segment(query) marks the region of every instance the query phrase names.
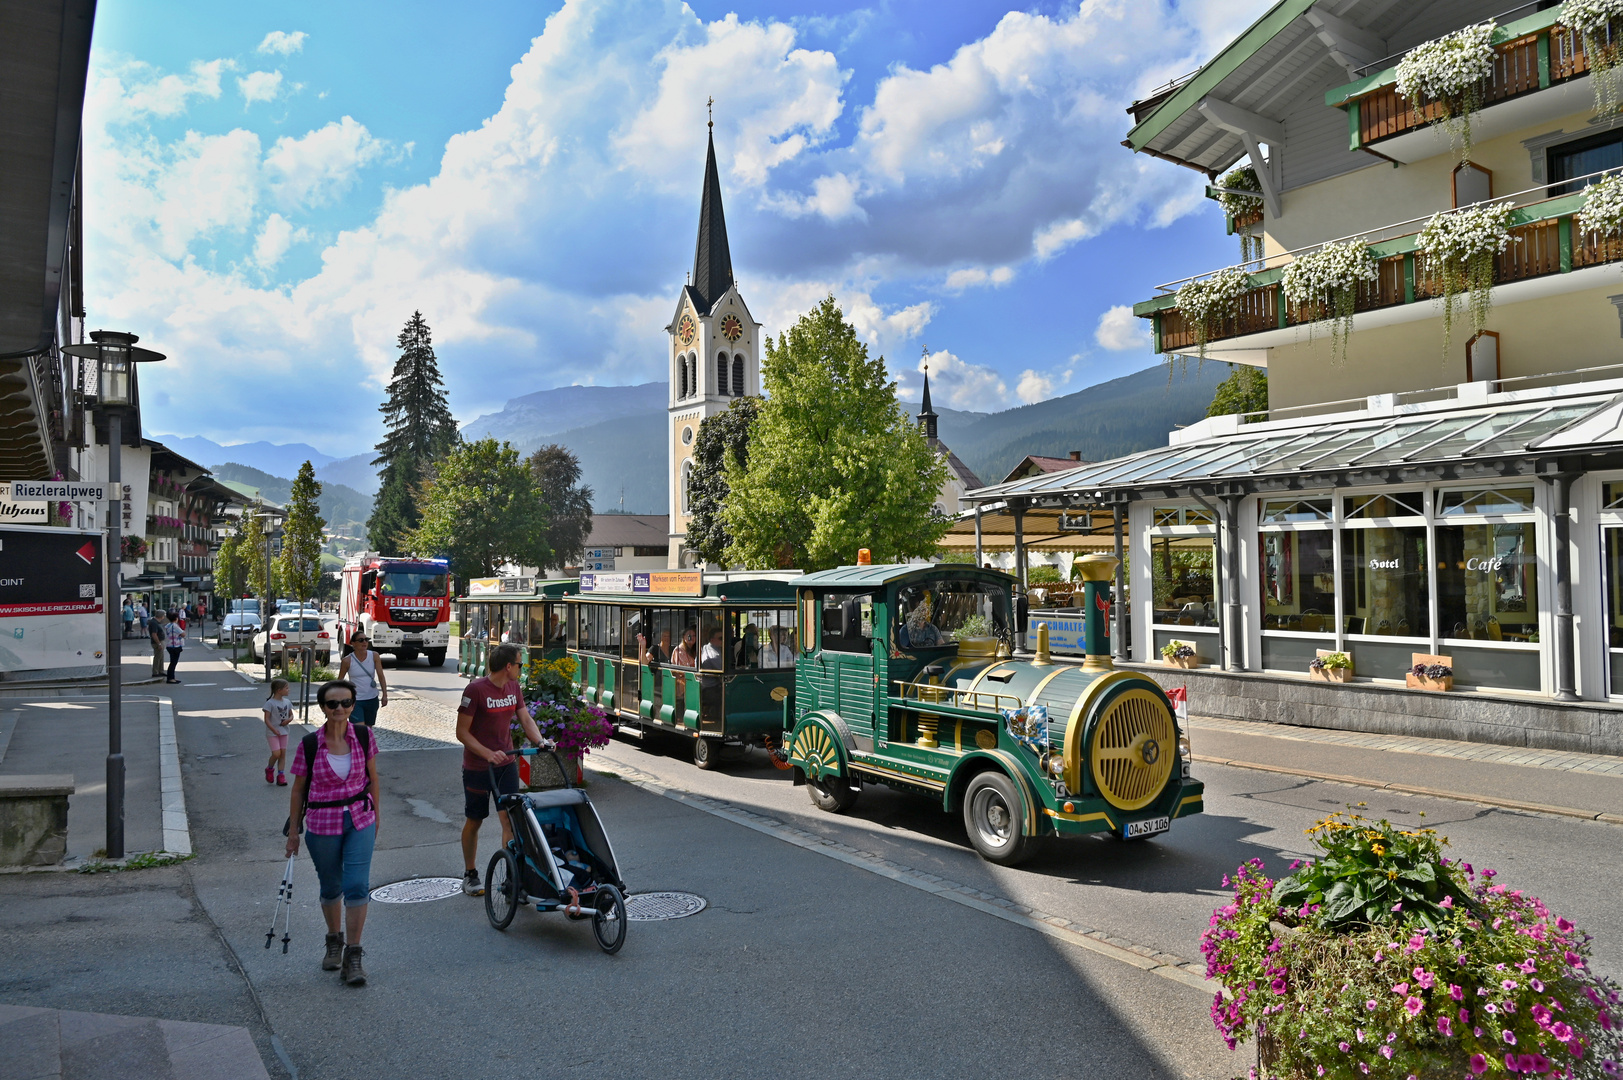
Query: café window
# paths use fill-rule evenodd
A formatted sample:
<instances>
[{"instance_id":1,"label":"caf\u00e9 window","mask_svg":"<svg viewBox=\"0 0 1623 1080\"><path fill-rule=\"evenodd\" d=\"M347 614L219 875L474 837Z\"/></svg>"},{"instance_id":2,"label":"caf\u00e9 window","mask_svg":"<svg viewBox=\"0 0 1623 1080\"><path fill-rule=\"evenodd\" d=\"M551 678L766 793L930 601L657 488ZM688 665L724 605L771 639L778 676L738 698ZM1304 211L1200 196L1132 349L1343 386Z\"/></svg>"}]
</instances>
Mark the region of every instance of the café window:
<instances>
[{"instance_id":1,"label":"caf\u00e9 window","mask_svg":"<svg viewBox=\"0 0 1623 1080\"><path fill-rule=\"evenodd\" d=\"M1216 515L1213 511L1202 507L1188 506L1155 507L1152 512L1152 522L1155 527L1186 526L1194 525L1215 527L1218 523Z\"/></svg>"},{"instance_id":2,"label":"caf\u00e9 window","mask_svg":"<svg viewBox=\"0 0 1623 1080\"><path fill-rule=\"evenodd\" d=\"M1159 625L1215 627L1219 625L1215 589L1217 560L1216 539L1213 535L1189 536L1150 536L1151 583L1154 602L1153 621Z\"/></svg>"},{"instance_id":3,"label":"caf\u00e9 window","mask_svg":"<svg viewBox=\"0 0 1623 1080\"><path fill-rule=\"evenodd\" d=\"M1425 511L1425 499L1422 491L1368 493L1343 497L1343 513L1346 520L1383 519L1406 517L1422 518Z\"/></svg>"},{"instance_id":4,"label":"caf\u00e9 window","mask_svg":"<svg viewBox=\"0 0 1623 1080\"><path fill-rule=\"evenodd\" d=\"M1264 531L1259 537L1262 595L1264 610L1263 629L1334 635L1335 629L1335 577L1334 534L1328 530Z\"/></svg>"},{"instance_id":5,"label":"caf\u00e9 window","mask_svg":"<svg viewBox=\"0 0 1623 1080\"><path fill-rule=\"evenodd\" d=\"M1415 638L1430 639L1430 605L1425 526L1356 528L1343 530L1341 579L1346 634L1356 636Z\"/></svg>"},{"instance_id":6,"label":"caf\u00e9 window","mask_svg":"<svg viewBox=\"0 0 1623 1080\"><path fill-rule=\"evenodd\" d=\"M1468 515L1502 515L1532 513L1534 509L1534 488L1528 487L1476 488L1441 491L1437 493L1437 515L1442 518Z\"/></svg>"},{"instance_id":7,"label":"caf\u00e9 window","mask_svg":"<svg viewBox=\"0 0 1623 1080\"><path fill-rule=\"evenodd\" d=\"M1439 636L1448 639L1493 642L1538 642L1537 537L1534 522L1486 523L1440 526L1436 529Z\"/></svg>"}]
</instances>

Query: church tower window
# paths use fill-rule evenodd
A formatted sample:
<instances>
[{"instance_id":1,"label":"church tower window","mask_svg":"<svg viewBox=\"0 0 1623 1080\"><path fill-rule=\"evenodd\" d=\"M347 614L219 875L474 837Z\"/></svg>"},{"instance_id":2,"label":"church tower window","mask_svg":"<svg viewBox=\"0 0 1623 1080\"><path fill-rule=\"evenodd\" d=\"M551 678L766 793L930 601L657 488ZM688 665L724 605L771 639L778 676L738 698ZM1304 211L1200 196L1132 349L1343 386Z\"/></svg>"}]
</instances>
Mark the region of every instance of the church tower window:
<instances>
[{"instance_id":1,"label":"church tower window","mask_svg":"<svg viewBox=\"0 0 1623 1080\"><path fill-rule=\"evenodd\" d=\"M693 469L693 462L691 458L683 462L681 474L681 513L685 515L691 514L691 497L690 488Z\"/></svg>"},{"instance_id":2,"label":"church tower window","mask_svg":"<svg viewBox=\"0 0 1623 1080\"><path fill-rule=\"evenodd\" d=\"M685 399L689 395L688 372L688 361L685 354L677 356L678 378L678 389L677 400Z\"/></svg>"},{"instance_id":3,"label":"church tower window","mask_svg":"<svg viewBox=\"0 0 1623 1080\"><path fill-rule=\"evenodd\" d=\"M728 390L728 355L722 351L717 358L715 393L719 396L727 396Z\"/></svg>"},{"instance_id":4,"label":"church tower window","mask_svg":"<svg viewBox=\"0 0 1623 1080\"><path fill-rule=\"evenodd\" d=\"M745 357L741 354L736 354L733 359L732 368L732 396L742 397L745 393Z\"/></svg>"}]
</instances>

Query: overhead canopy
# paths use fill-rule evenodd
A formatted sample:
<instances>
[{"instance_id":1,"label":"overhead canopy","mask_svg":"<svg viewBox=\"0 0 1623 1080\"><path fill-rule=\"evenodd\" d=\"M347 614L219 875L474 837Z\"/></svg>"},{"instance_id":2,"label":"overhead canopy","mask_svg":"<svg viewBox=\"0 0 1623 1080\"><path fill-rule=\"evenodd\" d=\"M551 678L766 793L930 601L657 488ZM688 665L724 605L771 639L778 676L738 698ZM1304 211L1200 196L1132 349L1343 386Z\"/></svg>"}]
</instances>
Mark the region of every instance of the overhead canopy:
<instances>
[{"instance_id":1,"label":"overhead canopy","mask_svg":"<svg viewBox=\"0 0 1623 1080\"><path fill-rule=\"evenodd\" d=\"M1170 497L1197 489L1239 491L1297 490L1371 483L1484 478L1554 471L1581 462L1585 468L1618 467L1623 459L1623 382L1613 381L1602 390L1580 395L1560 388L1497 394L1486 404L1464 405L1457 400L1399 407L1382 413L1362 412L1238 426L1233 434L1200 438L1062 472L987 487L965 494L966 500L983 504L1085 506L1145 497Z\"/></svg>"},{"instance_id":2,"label":"overhead canopy","mask_svg":"<svg viewBox=\"0 0 1623 1080\"><path fill-rule=\"evenodd\" d=\"M1049 551L1112 551L1114 547L1113 517L1108 511L1089 515L1086 510L1074 516L1058 510L1033 509L1022 514L1020 536L1022 545L1028 550ZM984 552L1013 551L1016 535L1014 516L1002 504L994 504L982 513L980 549ZM959 518L939 543L940 548L951 551L973 551L977 549L975 520L972 512Z\"/></svg>"}]
</instances>

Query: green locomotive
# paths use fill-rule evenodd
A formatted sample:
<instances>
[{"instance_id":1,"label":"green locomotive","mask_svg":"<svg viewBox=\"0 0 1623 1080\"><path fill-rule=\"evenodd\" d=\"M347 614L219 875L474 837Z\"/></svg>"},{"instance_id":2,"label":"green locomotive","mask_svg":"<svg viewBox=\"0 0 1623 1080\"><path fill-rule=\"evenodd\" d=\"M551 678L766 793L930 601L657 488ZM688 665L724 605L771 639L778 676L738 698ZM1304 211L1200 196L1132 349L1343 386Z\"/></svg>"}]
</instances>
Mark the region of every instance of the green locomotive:
<instances>
[{"instance_id":1,"label":"green locomotive","mask_svg":"<svg viewBox=\"0 0 1623 1080\"><path fill-rule=\"evenodd\" d=\"M639 737L656 731L693 739L694 762L701 770L715 767L723 751L750 745L770 746L782 728L782 704L793 688L797 655L793 573L713 573L694 570L582 574L579 591L567 598L568 652L577 662L576 684L585 700L609 711L622 732Z\"/></svg>"},{"instance_id":2,"label":"green locomotive","mask_svg":"<svg viewBox=\"0 0 1623 1080\"><path fill-rule=\"evenodd\" d=\"M1052 663L1042 639L1032 659L1011 659L1013 577L967 565L855 565L809 574L794 580L802 632L792 701L785 703L787 760L819 809L838 813L852 808L863 784L878 783L939 798L945 812L962 812L969 838L986 860L1012 866L1033 854L1037 838L1108 831L1124 840L1142 839L1170 829L1171 821L1203 810L1203 784L1190 778L1189 746L1168 699L1156 682L1139 673L1112 669L1103 617L1115 558L1097 554L1077 561L1085 578L1087 660L1082 666Z\"/></svg>"}]
</instances>

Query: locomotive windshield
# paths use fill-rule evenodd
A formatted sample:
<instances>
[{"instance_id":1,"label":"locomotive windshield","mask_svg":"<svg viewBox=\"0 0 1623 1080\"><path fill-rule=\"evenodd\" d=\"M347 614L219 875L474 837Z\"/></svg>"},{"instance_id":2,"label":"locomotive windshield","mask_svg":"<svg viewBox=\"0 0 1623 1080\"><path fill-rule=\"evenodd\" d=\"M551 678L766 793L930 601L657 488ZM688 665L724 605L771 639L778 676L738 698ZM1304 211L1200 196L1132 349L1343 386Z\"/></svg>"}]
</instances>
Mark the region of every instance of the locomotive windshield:
<instances>
[{"instance_id":1,"label":"locomotive windshield","mask_svg":"<svg viewBox=\"0 0 1623 1080\"><path fill-rule=\"evenodd\" d=\"M381 576L381 592L383 596L406 597L425 597L439 598L447 595L447 576L444 570L428 570L419 571L385 570Z\"/></svg>"},{"instance_id":2,"label":"locomotive windshield","mask_svg":"<svg viewBox=\"0 0 1623 1080\"><path fill-rule=\"evenodd\" d=\"M955 647L959 637L994 637L1004 641L1010 639L1010 616L1008 595L1005 587L980 581L947 579L905 586L900 593L900 625L897 631L897 644L904 649Z\"/></svg>"}]
</instances>

